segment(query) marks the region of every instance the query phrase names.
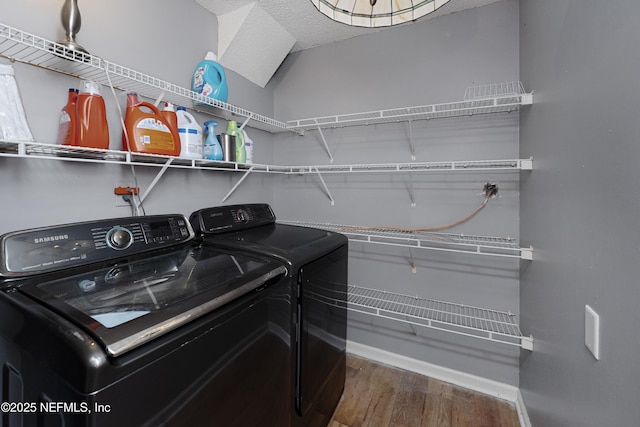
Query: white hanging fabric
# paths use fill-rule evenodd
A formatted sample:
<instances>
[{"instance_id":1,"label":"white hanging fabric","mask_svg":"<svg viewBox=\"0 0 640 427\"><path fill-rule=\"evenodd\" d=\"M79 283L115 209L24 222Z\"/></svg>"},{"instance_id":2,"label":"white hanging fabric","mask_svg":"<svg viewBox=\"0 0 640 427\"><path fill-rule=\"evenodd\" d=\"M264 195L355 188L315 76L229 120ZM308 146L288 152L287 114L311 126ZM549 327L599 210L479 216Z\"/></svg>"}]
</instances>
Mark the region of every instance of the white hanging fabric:
<instances>
[{"instance_id":1,"label":"white hanging fabric","mask_svg":"<svg viewBox=\"0 0 640 427\"><path fill-rule=\"evenodd\" d=\"M29 128L21 99L15 78L14 70L12 65L0 64L0 139L12 141L33 141L33 137Z\"/></svg>"}]
</instances>

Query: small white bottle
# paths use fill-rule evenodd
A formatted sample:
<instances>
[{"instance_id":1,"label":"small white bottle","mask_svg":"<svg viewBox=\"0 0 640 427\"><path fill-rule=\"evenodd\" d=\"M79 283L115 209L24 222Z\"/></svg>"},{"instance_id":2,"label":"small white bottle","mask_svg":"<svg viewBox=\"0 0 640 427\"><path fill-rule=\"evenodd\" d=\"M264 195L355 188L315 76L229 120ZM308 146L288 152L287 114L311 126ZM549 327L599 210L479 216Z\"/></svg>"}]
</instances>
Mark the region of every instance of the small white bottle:
<instances>
[{"instance_id":1,"label":"small white bottle","mask_svg":"<svg viewBox=\"0 0 640 427\"><path fill-rule=\"evenodd\" d=\"M245 144L246 158L246 164L252 164L253 162L253 141L248 137L247 133L243 128L242 132L244 137Z\"/></svg>"}]
</instances>

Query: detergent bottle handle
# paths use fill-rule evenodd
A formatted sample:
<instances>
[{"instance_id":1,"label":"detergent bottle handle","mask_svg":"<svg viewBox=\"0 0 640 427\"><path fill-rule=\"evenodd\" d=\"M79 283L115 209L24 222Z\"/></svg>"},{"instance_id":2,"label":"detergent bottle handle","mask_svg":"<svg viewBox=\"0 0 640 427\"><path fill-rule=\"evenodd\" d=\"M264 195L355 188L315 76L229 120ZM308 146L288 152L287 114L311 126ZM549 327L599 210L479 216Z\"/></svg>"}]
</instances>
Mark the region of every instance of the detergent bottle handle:
<instances>
[{"instance_id":1,"label":"detergent bottle handle","mask_svg":"<svg viewBox=\"0 0 640 427\"><path fill-rule=\"evenodd\" d=\"M159 109L154 105L148 102L144 102L144 101L137 104L137 107L146 107L150 109L154 112L155 115L161 115L161 113Z\"/></svg>"},{"instance_id":2,"label":"detergent bottle handle","mask_svg":"<svg viewBox=\"0 0 640 427\"><path fill-rule=\"evenodd\" d=\"M197 123L197 122L193 116L189 113L188 112L184 112L184 116L187 120L190 123L188 124L193 124Z\"/></svg>"},{"instance_id":3,"label":"detergent bottle handle","mask_svg":"<svg viewBox=\"0 0 640 427\"><path fill-rule=\"evenodd\" d=\"M217 84L224 84L226 80L224 71L219 63L214 63L212 68L216 71L217 77Z\"/></svg>"}]
</instances>

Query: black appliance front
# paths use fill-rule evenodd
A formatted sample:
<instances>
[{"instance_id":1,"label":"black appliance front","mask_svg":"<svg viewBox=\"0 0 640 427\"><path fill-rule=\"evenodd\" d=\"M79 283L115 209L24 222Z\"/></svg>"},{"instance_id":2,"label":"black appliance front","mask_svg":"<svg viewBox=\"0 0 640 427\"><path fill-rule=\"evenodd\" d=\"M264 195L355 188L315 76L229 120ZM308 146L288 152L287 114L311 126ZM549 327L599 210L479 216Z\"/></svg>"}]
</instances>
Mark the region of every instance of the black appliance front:
<instances>
[{"instance_id":1,"label":"black appliance front","mask_svg":"<svg viewBox=\"0 0 640 427\"><path fill-rule=\"evenodd\" d=\"M292 315L296 325L296 335L291 345L295 350L292 355L294 368L291 375L293 409L291 422L292 426L325 426L330 419L342 395L346 373L346 302L347 288L348 242L345 236L319 229L277 224L272 209L267 204L251 204L214 207L194 212L189 219L197 235L203 236L206 244L246 253L263 254L285 263L288 267L292 293L296 302Z\"/></svg>"},{"instance_id":2,"label":"black appliance front","mask_svg":"<svg viewBox=\"0 0 640 427\"><path fill-rule=\"evenodd\" d=\"M67 226L3 235L1 248L5 259L0 296L0 349L2 400L10 405L1 413L1 426L41 425L88 426L283 425L289 423L288 405L292 323L288 315L291 310L290 288L285 266L271 259L249 254L239 254L193 243L190 226L185 237L171 239L167 230L150 229L148 222L159 224L158 219L138 219ZM102 245L114 229L134 230L126 249L114 249L113 242ZM78 258L71 266L64 260ZM54 266L64 264L62 271Z\"/></svg>"}]
</instances>

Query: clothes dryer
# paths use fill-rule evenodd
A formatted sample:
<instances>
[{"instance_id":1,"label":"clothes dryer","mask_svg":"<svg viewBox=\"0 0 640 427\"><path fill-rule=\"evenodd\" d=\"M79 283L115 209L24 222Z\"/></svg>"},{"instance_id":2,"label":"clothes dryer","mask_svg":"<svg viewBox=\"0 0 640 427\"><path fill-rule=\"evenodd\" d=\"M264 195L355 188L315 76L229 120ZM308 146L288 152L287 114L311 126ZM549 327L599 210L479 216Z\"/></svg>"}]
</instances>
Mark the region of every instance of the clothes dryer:
<instances>
[{"instance_id":1,"label":"clothes dryer","mask_svg":"<svg viewBox=\"0 0 640 427\"><path fill-rule=\"evenodd\" d=\"M348 240L344 235L319 229L278 224L274 212L268 204L245 204L206 208L193 213L190 218L194 232L204 240L205 244L235 252L259 254L280 261L287 266L291 292L294 302L290 315L296 326L292 341L291 404L291 425L309 427L327 425L343 393L346 370L346 309L348 262Z\"/></svg>"}]
</instances>

